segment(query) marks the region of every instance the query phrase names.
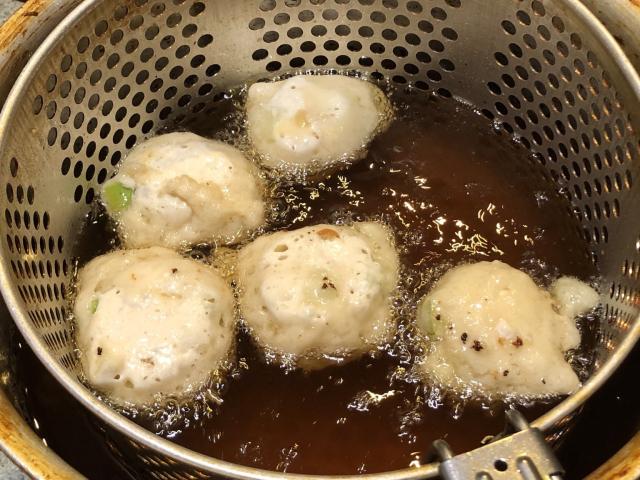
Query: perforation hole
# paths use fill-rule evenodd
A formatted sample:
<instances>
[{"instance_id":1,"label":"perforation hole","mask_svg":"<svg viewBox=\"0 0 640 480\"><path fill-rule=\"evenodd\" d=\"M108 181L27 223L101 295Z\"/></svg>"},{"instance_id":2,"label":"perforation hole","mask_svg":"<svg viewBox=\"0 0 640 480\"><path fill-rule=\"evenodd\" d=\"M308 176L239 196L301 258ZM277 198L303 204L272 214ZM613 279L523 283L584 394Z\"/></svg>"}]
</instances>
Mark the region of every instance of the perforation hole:
<instances>
[{"instance_id":1,"label":"perforation hole","mask_svg":"<svg viewBox=\"0 0 640 480\"><path fill-rule=\"evenodd\" d=\"M34 186L29 185L27 189L27 201L29 205L33 205L35 197L35 191L33 187Z\"/></svg>"},{"instance_id":2,"label":"perforation hole","mask_svg":"<svg viewBox=\"0 0 640 480\"><path fill-rule=\"evenodd\" d=\"M50 120L39 142L48 144L50 134L53 171L71 183L67 194L86 208L96 197L96 184L103 184L121 159L124 149L167 125L177 124L193 113L206 113L214 101L224 97L215 80L222 65L212 64L217 37L207 28L203 12L210 2L190 0L158 1L135 0L112 9L102 26L95 22L85 31L78 30L78 45L52 58L55 70L44 75L27 108L42 121ZM554 16L554 3L528 0L494 21L503 40L498 52L489 52L488 72L498 72L484 80L486 104L480 113L511 133L536 155L535 160L550 166L549 175L558 178L579 207L587 238L602 250L618 230L608 223L618 221L623 195L635 186L632 167L638 158L637 140L630 140L632 132L612 87L613 74L604 75L586 40L570 30L573 24ZM468 67L446 52L455 41L468 41L463 31L450 28L462 19L461 0L417 1L413 0L258 0L242 24L256 45L246 54L260 64L251 64L253 69L277 73L284 68L345 67L368 70L373 79L386 78L397 84L446 96L463 93L448 81L450 72L468 73ZM62 298L60 284L52 283L33 289L19 288L21 297L44 304L29 314L33 324L59 324L65 313L45 303ZM12 235L4 240L9 252L39 252L45 255L59 255L58 237ZM15 275L63 278L63 259L10 263ZM22 178L8 186L6 194L15 204L5 212L5 222L15 229L15 206L34 203L35 190ZM54 219L39 206L17 212L20 228L54 233ZM49 334L46 341L58 350L69 341L63 331ZM612 326L621 329L631 322L623 311L611 311ZM629 302L637 298L627 285L616 287L619 301ZM640 270L640 260L631 257L624 267L628 280ZM61 95L62 82L71 78L70 92ZM74 357L59 356L65 366L75 363ZM616 337L605 337L606 345L615 345ZM49 86L45 83L49 74L56 76ZM149 460L158 465L165 464L160 458ZM640 254L640 236L634 252ZM151 15L137 15L143 10Z\"/></svg>"}]
</instances>

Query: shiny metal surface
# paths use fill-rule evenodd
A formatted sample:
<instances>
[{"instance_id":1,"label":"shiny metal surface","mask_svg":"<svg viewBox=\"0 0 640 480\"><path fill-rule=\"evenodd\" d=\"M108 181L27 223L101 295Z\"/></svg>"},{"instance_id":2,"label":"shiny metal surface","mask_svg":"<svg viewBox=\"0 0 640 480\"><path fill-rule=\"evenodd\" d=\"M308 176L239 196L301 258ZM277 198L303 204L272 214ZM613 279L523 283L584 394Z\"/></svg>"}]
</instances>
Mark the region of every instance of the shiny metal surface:
<instances>
[{"instance_id":1,"label":"shiny metal surface","mask_svg":"<svg viewBox=\"0 0 640 480\"><path fill-rule=\"evenodd\" d=\"M640 478L640 431L614 456L587 477L587 480L616 480L635 479Z\"/></svg>"},{"instance_id":2,"label":"shiny metal surface","mask_svg":"<svg viewBox=\"0 0 640 480\"><path fill-rule=\"evenodd\" d=\"M640 229L635 213L640 199L636 180L640 169L637 117L632 114L640 109L640 81L621 49L585 7L573 0L546 1L414 0L364 0L160 1L132 0L123 2L87 0L55 29L22 72L0 118L1 182L4 193L0 201L5 223L0 243L2 291L18 327L54 376L108 426L114 448L125 464L142 464L154 478L202 478L211 472L226 478L283 478L282 474L241 467L199 455L154 436L108 409L77 381L78 364L72 351L66 300L73 265L75 240L97 189L132 145L167 125L184 125L214 111L220 92L249 80L301 68L359 69L386 77L399 86L466 98L537 152L550 178L558 183L574 203L576 218L603 275L604 320L598 349L597 372L582 390L533 424L547 432L551 441L560 437L579 407L609 376L639 337ZM421 468L368 477L393 479L433 477L437 470L433 464Z\"/></svg>"},{"instance_id":3,"label":"shiny metal surface","mask_svg":"<svg viewBox=\"0 0 640 480\"><path fill-rule=\"evenodd\" d=\"M7 480L22 480L25 476L4 453L0 452L0 478L3 478ZM4 1L0 1L0 24L4 23L6 19L14 13L22 4L13 0L6 0ZM0 370L4 370L4 362L0 361Z\"/></svg>"},{"instance_id":4,"label":"shiny metal surface","mask_svg":"<svg viewBox=\"0 0 640 480\"><path fill-rule=\"evenodd\" d=\"M623 49L636 70L640 70L640 50L637 48L640 43L640 2L637 0L582 0L582 3L589 8L592 13L598 18L611 33Z\"/></svg>"},{"instance_id":5,"label":"shiny metal surface","mask_svg":"<svg viewBox=\"0 0 640 480\"><path fill-rule=\"evenodd\" d=\"M447 443L441 439L434 442L434 447L440 456L439 474L442 480L464 480L471 479L494 480L509 480L517 478L524 480L561 480L565 472L539 429L531 428L524 416L516 410L508 410L506 414L507 424L504 432L496 437L489 443L475 450L455 456Z\"/></svg>"},{"instance_id":6,"label":"shiny metal surface","mask_svg":"<svg viewBox=\"0 0 640 480\"><path fill-rule=\"evenodd\" d=\"M8 340L6 325L12 321L3 303L0 307L0 375L2 379L0 383L0 441L0 478L7 480L23 480L27 478L50 479L78 479L83 478L53 451L45 447L42 441L24 420L21 413L15 409L14 388L5 381L11 381L7 364L11 359L7 356ZM15 80L28 59L39 46L47 35L77 4L81 0L30 0L27 5L11 0L1 3L0 22L4 22L16 9L15 15L0 29L0 105L2 106Z\"/></svg>"}]
</instances>

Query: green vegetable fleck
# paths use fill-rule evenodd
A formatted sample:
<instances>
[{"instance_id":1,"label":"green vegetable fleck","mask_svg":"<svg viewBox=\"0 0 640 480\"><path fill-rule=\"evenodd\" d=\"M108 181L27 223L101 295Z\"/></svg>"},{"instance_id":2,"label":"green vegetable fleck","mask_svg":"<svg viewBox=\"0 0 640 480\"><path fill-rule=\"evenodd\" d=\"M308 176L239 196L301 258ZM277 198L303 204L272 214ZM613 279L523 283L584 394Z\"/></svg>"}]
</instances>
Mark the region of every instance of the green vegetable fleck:
<instances>
[{"instance_id":1,"label":"green vegetable fleck","mask_svg":"<svg viewBox=\"0 0 640 480\"><path fill-rule=\"evenodd\" d=\"M422 325L423 331L429 336L441 336L444 331L444 323L439 312L439 307L438 302L431 300L421 303L420 308L419 316L422 320L423 324Z\"/></svg>"},{"instance_id":2,"label":"green vegetable fleck","mask_svg":"<svg viewBox=\"0 0 640 480\"><path fill-rule=\"evenodd\" d=\"M131 188L125 186L119 182L111 182L106 185L103 191L103 198L108 210L115 213L119 213L125 210L130 206L134 190Z\"/></svg>"},{"instance_id":3,"label":"green vegetable fleck","mask_svg":"<svg viewBox=\"0 0 640 480\"><path fill-rule=\"evenodd\" d=\"M89 305L89 309L92 314L95 314L97 310L99 303L99 299L97 298L93 298Z\"/></svg>"}]
</instances>

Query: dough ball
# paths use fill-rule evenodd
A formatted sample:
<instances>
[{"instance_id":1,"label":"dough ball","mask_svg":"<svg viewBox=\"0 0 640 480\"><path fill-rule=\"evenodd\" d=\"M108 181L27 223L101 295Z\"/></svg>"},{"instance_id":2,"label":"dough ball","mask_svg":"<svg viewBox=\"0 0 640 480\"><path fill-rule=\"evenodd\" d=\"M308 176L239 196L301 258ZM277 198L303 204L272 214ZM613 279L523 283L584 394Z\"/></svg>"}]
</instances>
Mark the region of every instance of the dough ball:
<instances>
[{"instance_id":1,"label":"dough ball","mask_svg":"<svg viewBox=\"0 0 640 480\"><path fill-rule=\"evenodd\" d=\"M457 391L470 390L479 395L520 395L530 397L571 393L580 386L579 378L565 359L565 351L578 347L580 339L573 317L562 313L550 294L536 285L528 275L500 261L461 265L447 272L420 302L417 314L418 326L428 339L428 350L422 367L425 374L437 383Z\"/></svg>"},{"instance_id":2,"label":"dough ball","mask_svg":"<svg viewBox=\"0 0 640 480\"><path fill-rule=\"evenodd\" d=\"M111 216L116 219L125 244L129 248L160 246L175 248L182 245L209 242L232 244L245 239L250 232L264 224L265 212L261 182L253 165L240 151L224 143L203 138L191 133L172 133L152 138L135 147L122 163L116 176L105 184L102 191L102 200Z\"/></svg>"},{"instance_id":3,"label":"dough ball","mask_svg":"<svg viewBox=\"0 0 640 480\"><path fill-rule=\"evenodd\" d=\"M599 301L599 295L593 288L578 279L571 277L561 277L554 282L551 286L550 291L560 307L560 312L570 318L574 318L588 312L598 305Z\"/></svg>"},{"instance_id":4,"label":"dough ball","mask_svg":"<svg viewBox=\"0 0 640 480\"><path fill-rule=\"evenodd\" d=\"M391 309L391 302L398 279L398 257L389 233L380 223L364 222L346 226L320 225L276 233L259 238L240 251L238 267L241 313L248 328L257 342L268 351L293 358L302 368L313 369L352 358L369 351L389 340L396 328Z\"/></svg>"},{"instance_id":5,"label":"dough ball","mask_svg":"<svg viewBox=\"0 0 640 480\"><path fill-rule=\"evenodd\" d=\"M324 170L339 162L348 163L361 158L366 152L367 145L374 136L386 127L392 110L388 99L378 87L361 79L339 75L298 75L282 81L254 83L249 89L246 107L249 137L265 166L285 172L301 172L312 173Z\"/></svg>"},{"instance_id":6,"label":"dough ball","mask_svg":"<svg viewBox=\"0 0 640 480\"><path fill-rule=\"evenodd\" d=\"M95 258L80 270L77 282L77 295L74 305L77 344L82 353L82 365L88 382L98 390L107 394L118 403L147 404L166 395L183 396L194 393L229 357L235 330L233 296L231 289L211 267L183 257L171 250L159 246L146 249L117 251Z\"/></svg>"}]
</instances>

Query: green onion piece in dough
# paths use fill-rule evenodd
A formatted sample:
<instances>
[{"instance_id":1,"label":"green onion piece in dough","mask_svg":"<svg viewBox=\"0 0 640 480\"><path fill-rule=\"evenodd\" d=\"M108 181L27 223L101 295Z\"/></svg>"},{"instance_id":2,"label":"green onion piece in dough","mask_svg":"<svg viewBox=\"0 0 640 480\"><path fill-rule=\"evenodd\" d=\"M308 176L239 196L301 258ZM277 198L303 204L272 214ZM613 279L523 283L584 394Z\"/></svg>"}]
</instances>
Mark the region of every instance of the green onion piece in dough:
<instances>
[{"instance_id":1,"label":"green onion piece in dough","mask_svg":"<svg viewBox=\"0 0 640 480\"><path fill-rule=\"evenodd\" d=\"M134 190L131 188L125 186L119 182L113 182L104 187L103 194L103 198L108 210L115 213L119 213L125 210L130 206Z\"/></svg>"},{"instance_id":2,"label":"green onion piece in dough","mask_svg":"<svg viewBox=\"0 0 640 480\"><path fill-rule=\"evenodd\" d=\"M89 305L89 311L93 314L95 314L97 310L99 303L99 299L97 298L93 298Z\"/></svg>"},{"instance_id":3,"label":"green onion piece in dough","mask_svg":"<svg viewBox=\"0 0 640 480\"><path fill-rule=\"evenodd\" d=\"M438 310L437 302L431 300L422 304L421 303L419 315L423 320L423 331L430 336L441 336L444 331L444 323Z\"/></svg>"}]
</instances>

